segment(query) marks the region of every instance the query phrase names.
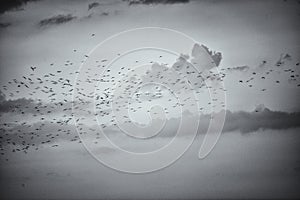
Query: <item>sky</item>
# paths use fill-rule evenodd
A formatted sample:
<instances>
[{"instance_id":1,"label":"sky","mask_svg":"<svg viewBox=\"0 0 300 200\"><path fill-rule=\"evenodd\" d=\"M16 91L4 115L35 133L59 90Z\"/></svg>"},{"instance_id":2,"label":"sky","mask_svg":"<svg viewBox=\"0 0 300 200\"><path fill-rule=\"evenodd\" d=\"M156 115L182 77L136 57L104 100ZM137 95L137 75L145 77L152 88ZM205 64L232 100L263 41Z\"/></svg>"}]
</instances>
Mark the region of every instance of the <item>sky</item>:
<instances>
[{"instance_id":1,"label":"sky","mask_svg":"<svg viewBox=\"0 0 300 200\"><path fill-rule=\"evenodd\" d=\"M18 79L24 75L30 73L30 66L37 66L37 75L45 73L51 70L62 70L65 76L68 72L77 70L86 54L95 46L110 36L119 32L136 28L151 26L174 29L191 37L200 44L204 44L212 50L222 52L222 60L218 69L225 69L229 67L248 66L253 70L260 66L263 61L267 61L268 67L273 68L281 54L289 54L293 59L280 68L292 68L299 72L295 65L299 60L299 1L266 1L262 2L252 1L241 2L235 1L220 2L216 1L192 1L188 3L168 4L161 3L157 4L131 4L125 1L101 1L99 5L88 9L93 2L74 1L30 1L21 7L4 12L1 16L1 23L10 25L1 28L1 86L5 85L14 78ZM299 94L298 89L285 81L277 87L273 88L275 75L266 84L271 90L265 94L238 86L234 80L237 76L248 77L244 74L233 73L224 83L229 90L227 94L227 108L231 110L253 110L256 105L263 104L274 110L294 111L298 110ZM65 66L66 61L72 61L72 66ZM236 96L244 96L243 101L237 100ZM26 93L19 97L29 97ZM55 17L62 19L55 22ZM257 82L258 88L262 84ZM177 52L187 54L190 52ZM70 80L75 80L73 75Z\"/></svg>"},{"instance_id":2,"label":"sky","mask_svg":"<svg viewBox=\"0 0 300 200\"><path fill-rule=\"evenodd\" d=\"M4 189L0 196L5 199L129 199L262 198L299 198L299 158L300 96L300 0L261 1L161 0L53 0L17 0L1 2L0 20L0 186Z\"/></svg>"}]
</instances>

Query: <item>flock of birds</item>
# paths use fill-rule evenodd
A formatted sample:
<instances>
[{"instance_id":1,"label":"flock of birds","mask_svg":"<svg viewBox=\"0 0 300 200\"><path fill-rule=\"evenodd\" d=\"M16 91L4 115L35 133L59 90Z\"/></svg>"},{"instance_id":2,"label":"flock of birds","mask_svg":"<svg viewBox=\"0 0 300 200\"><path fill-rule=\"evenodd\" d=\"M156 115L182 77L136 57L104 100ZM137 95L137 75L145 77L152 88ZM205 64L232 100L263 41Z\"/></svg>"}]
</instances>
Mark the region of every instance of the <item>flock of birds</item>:
<instances>
[{"instance_id":1,"label":"flock of birds","mask_svg":"<svg viewBox=\"0 0 300 200\"><path fill-rule=\"evenodd\" d=\"M50 71L42 75L43 70L36 66L28 66L29 73L18 79L13 79L3 86L1 94L3 100L0 102L1 110L0 116L1 120L0 129L0 158L9 161L10 153L27 153L31 150L38 150L46 146L59 147L59 140L64 140L81 143L80 137L76 132L76 127L81 135L95 134L95 145L101 138L95 126L88 126L89 122L87 115L92 115L97 117L94 121L100 121L101 128L108 128L112 126L117 126L115 119L121 110L128 109L134 113L143 109L145 102L150 103L154 101L164 99L169 106L163 110L168 114L181 106L193 106L191 99L188 95L182 102L178 102L171 94L195 92L200 97L205 89L210 89L217 95L203 105L199 106L200 112L211 106L218 106L225 109L225 102L217 97L218 93L226 91L221 84L229 73L235 70L234 68L211 68L199 72L192 67L198 63L188 62L183 55L170 67L167 63L161 64L165 56L159 55L156 61L147 61L151 67L142 74L129 67L122 66L118 69L107 69L101 78L96 69L106 67L108 60L104 59L97 60L94 67L87 68L85 79L74 82L74 77L81 72L73 71L66 68L78 65L68 59L59 70L55 63L50 63ZM261 67L253 69L248 69L245 73L249 75L247 79L239 79L236 84L246 86L253 89L255 81L259 79L265 81L269 80L275 84L281 84L280 80L274 80L271 74L288 74L288 82L299 88L299 62L289 68L283 67L287 66L286 61L291 58L286 53L279 61L268 70L264 70L269 63L262 61ZM93 84L97 84L96 93L86 93L85 88L81 86L82 82ZM146 82L160 83L174 90L169 92L167 87L156 85L151 89L144 89L140 85ZM131 123L130 118L124 114L122 123ZM115 88L122 88L124 93L120 93L116 96L114 92ZM74 109L80 114L79 118L74 120ZM111 106L114 102L116 112L112 112ZM134 60L131 65L137 64L140 60ZM264 92L268 89L263 87L258 89ZM95 112L92 106L95 101ZM76 48L72 52L77 53ZM28 98L20 98L21 95ZM90 56L84 55L85 59ZM76 94L73 101L73 94Z\"/></svg>"}]
</instances>

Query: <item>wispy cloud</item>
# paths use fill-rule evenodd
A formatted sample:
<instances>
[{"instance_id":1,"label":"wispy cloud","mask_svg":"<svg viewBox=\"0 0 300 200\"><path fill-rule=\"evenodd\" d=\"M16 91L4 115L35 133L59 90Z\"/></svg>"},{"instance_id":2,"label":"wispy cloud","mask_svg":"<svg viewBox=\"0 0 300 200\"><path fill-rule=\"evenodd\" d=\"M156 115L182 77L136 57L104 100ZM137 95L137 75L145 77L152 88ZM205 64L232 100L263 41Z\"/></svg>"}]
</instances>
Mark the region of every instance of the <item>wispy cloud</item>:
<instances>
[{"instance_id":1,"label":"wispy cloud","mask_svg":"<svg viewBox=\"0 0 300 200\"><path fill-rule=\"evenodd\" d=\"M145 5L154 4L170 4L183 3L187 3L190 1L188 0L128 0L129 4L129 5L142 4L147 4Z\"/></svg>"},{"instance_id":2,"label":"wispy cloud","mask_svg":"<svg viewBox=\"0 0 300 200\"><path fill-rule=\"evenodd\" d=\"M245 72L249 70L250 68L251 67L244 65L246 66L240 66L228 68L226 69L231 72L236 71Z\"/></svg>"},{"instance_id":3,"label":"wispy cloud","mask_svg":"<svg viewBox=\"0 0 300 200\"><path fill-rule=\"evenodd\" d=\"M42 27L48 26L51 25L57 25L66 23L71 21L77 18L78 17L71 15L73 14L69 14L63 15L65 14L59 14L61 15L57 15L46 19L44 19L39 22L39 26Z\"/></svg>"}]
</instances>

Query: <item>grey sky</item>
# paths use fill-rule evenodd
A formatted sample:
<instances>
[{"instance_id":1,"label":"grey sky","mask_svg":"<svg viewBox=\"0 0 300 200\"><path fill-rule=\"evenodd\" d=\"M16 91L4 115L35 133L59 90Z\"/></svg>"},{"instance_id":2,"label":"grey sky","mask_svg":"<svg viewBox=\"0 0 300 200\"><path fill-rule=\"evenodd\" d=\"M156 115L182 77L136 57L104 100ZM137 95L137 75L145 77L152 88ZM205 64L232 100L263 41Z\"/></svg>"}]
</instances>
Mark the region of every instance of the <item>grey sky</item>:
<instances>
[{"instance_id":1,"label":"grey sky","mask_svg":"<svg viewBox=\"0 0 300 200\"><path fill-rule=\"evenodd\" d=\"M74 199L124 199L253 198L299 198L299 169L300 70L300 0L265 1L165 0L38 0L18 0L1 2L0 18L0 174L1 198ZM101 165L91 157L111 159L112 163L120 163L138 170L140 165L150 166L170 157L170 153L155 157L154 162L148 161L137 163L131 162L118 151L108 146L100 130L100 126L115 145L127 151L138 153L146 153L168 146L180 127L183 131L182 137L178 137L175 150L183 148L192 138L193 133L198 133L190 149L172 165L150 174L132 175L117 172ZM215 132L223 133L213 151L203 160L198 160L199 150L211 121L218 122L212 126L212 134L207 138L215 138ZM119 32L142 27L159 27L166 28L163 32L147 30L119 36L110 43L105 43L91 54L88 53L102 41ZM161 49L132 50L140 44L148 44L150 40L152 46L174 47L176 53ZM144 140L128 137L119 129L123 126L137 131L138 136L147 136ZM99 81L99 69L103 70L111 58L117 58ZM158 84L137 88L137 93L131 93L140 80ZM167 29L179 31L189 36L199 43L189 40L167 31ZM221 132L216 131L222 121L218 117L224 108L226 115ZM147 138L148 134L157 127L162 129L158 136ZM151 129L137 129L152 121L149 116L153 116ZM165 126L161 126L164 116L159 113L164 111L168 113ZM190 69L191 65L201 69L201 76ZM154 105L164 106L162 110L149 109ZM87 60L82 70L78 72L83 60ZM180 115L186 120L183 129ZM197 129L192 125L199 119ZM116 124L118 118L123 120L121 124ZM125 56L118 55L130 50ZM129 117L136 123L127 122ZM122 88L114 93L113 88ZM158 85L167 82L171 85ZM195 92L197 99L192 98ZM189 80L186 84L187 73Z\"/></svg>"},{"instance_id":2,"label":"grey sky","mask_svg":"<svg viewBox=\"0 0 300 200\"><path fill-rule=\"evenodd\" d=\"M24 5L22 10L16 11L8 11L1 15L0 23L10 23L11 25L0 30L1 85L5 85L10 80L29 73L29 66L37 66L37 73L44 74L50 70L62 70L65 74L77 70L85 54L97 44L113 34L136 27L153 26L165 27L181 31L203 44L207 45L210 49L222 52L223 58L219 69L246 65L253 69L259 66L264 59L271 68L279 58L281 53L289 53L293 58L286 66L295 68L295 63L299 61L299 37L300 33L299 24L299 1L293 1L242 1L229 1L225 2L213 1L192 1L188 3L166 5L162 4L148 5L130 5L126 2L115 0L117 1L101 1L99 6L89 10L88 5L93 1L44 1L30 2ZM228 108L232 110L252 110L256 104L264 103L272 109L292 111L298 109L299 95L298 88L290 87L288 83L283 84L276 90L260 97L256 100L249 102L249 97L245 98L242 105L235 101L237 95L244 93L253 96L261 96L255 91L246 91L236 86L231 77L225 81L225 86L232 88L228 95ZM58 16L67 16L73 20L59 21L59 24L55 24L54 19ZM40 27L41 22L52 18L52 24ZM71 67L63 67L67 59L74 63ZM68 76L73 81L74 76ZM286 101L285 95L290 97ZM92 39L91 34L96 34ZM55 63L51 68L50 63ZM74 54L73 49L78 50Z\"/></svg>"}]
</instances>

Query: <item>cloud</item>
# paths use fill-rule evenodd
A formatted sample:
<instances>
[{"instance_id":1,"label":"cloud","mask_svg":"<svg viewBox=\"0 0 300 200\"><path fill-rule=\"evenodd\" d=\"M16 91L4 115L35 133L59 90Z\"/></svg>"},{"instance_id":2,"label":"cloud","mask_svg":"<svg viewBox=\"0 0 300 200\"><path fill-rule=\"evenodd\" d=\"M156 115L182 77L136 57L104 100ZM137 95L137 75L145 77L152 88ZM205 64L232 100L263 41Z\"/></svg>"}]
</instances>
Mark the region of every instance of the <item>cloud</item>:
<instances>
[{"instance_id":1,"label":"cloud","mask_svg":"<svg viewBox=\"0 0 300 200\"><path fill-rule=\"evenodd\" d=\"M24 112L24 108L34 107L36 105L34 102L34 100L30 99L22 98L14 100L5 100L5 97L3 93L1 93L0 96L0 113L17 112Z\"/></svg>"},{"instance_id":2,"label":"cloud","mask_svg":"<svg viewBox=\"0 0 300 200\"><path fill-rule=\"evenodd\" d=\"M46 26L53 25L57 25L69 22L77 18L76 17L76 16L71 15L73 14L69 14L65 15L62 14L58 15L57 15L50 18L44 19L39 22L39 26L43 27Z\"/></svg>"},{"instance_id":3,"label":"cloud","mask_svg":"<svg viewBox=\"0 0 300 200\"><path fill-rule=\"evenodd\" d=\"M60 113L69 114L71 110L72 102L67 102L45 103L41 101L36 101L32 99L22 98L20 98L12 100L7 100L5 95L0 89L0 116L5 113L10 115L11 116L15 116L21 114L34 114L45 115L56 114Z\"/></svg>"},{"instance_id":4,"label":"cloud","mask_svg":"<svg viewBox=\"0 0 300 200\"><path fill-rule=\"evenodd\" d=\"M99 125L95 123L85 123L82 121L77 121L77 125L75 126L72 116L68 116L68 118L57 118L53 121L49 115L46 114L42 117L46 120L42 120L35 122L22 122L6 123L2 122L0 128L1 137L0 140L2 145L18 145L13 148L20 149L15 151L26 151L29 149L36 148L40 145L46 145L51 146L62 141L78 142L79 138L76 129L79 130L80 134L86 138L96 142L101 137L98 131ZM252 112L241 111L237 112L226 111L226 116L224 126L222 130L223 133L237 131L243 134L251 133L261 130L283 130L300 127L300 112L291 113L275 111L271 111L263 105L258 105L256 109ZM180 118L171 118L166 121L166 124L162 130L158 135L158 137L173 137L176 135L180 122ZM211 116L210 114L201 114L198 131L199 134L205 134L210 124ZM120 129L115 125L111 125L104 128L105 133L110 136L120 136ZM14 102L13 106L18 102L22 102L22 104L31 104L32 100L21 99L14 101L5 101L6 104ZM197 116L190 112L184 112L182 117L192 120L186 120L193 122L192 118ZM153 125L160 124L162 119L157 118L152 121ZM188 123L186 129L186 135L191 134ZM127 124L128 128L135 129L135 124ZM140 134L147 134L147 130ZM224 111L219 112L215 114L217 115ZM1 109L3 109L3 103L2 105Z\"/></svg>"},{"instance_id":5,"label":"cloud","mask_svg":"<svg viewBox=\"0 0 300 200\"><path fill-rule=\"evenodd\" d=\"M12 23L0 23L0 28L5 28L12 25L10 24Z\"/></svg>"},{"instance_id":6,"label":"cloud","mask_svg":"<svg viewBox=\"0 0 300 200\"><path fill-rule=\"evenodd\" d=\"M183 3L187 3L190 1L188 0L128 0L129 4L129 5L142 4L148 5L151 4L170 4Z\"/></svg>"},{"instance_id":7,"label":"cloud","mask_svg":"<svg viewBox=\"0 0 300 200\"><path fill-rule=\"evenodd\" d=\"M88 6L88 10L89 10L93 8L98 7L100 4L97 2L92 2L94 3L90 3Z\"/></svg>"},{"instance_id":8,"label":"cloud","mask_svg":"<svg viewBox=\"0 0 300 200\"><path fill-rule=\"evenodd\" d=\"M6 100L6 97L4 93L0 90L0 103L1 103Z\"/></svg>"},{"instance_id":9,"label":"cloud","mask_svg":"<svg viewBox=\"0 0 300 200\"><path fill-rule=\"evenodd\" d=\"M202 48L206 50L209 55L210 55L214 62L215 62L216 66L220 66L219 65L222 59L222 55L221 52L217 52L209 50L209 48L204 45L201 45Z\"/></svg>"},{"instance_id":10,"label":"cloud","mask_svg":"<svg viewBox=\"0 0 300 200\"><path fill-rule=\"evenodd\" d=\"M266 108L262 105L259 105L253 112L249 112L243 111L236 112L226 111L226 116L224 126L222 131L223 133L227 132L238 131L244 134L254 132L260 130L265 130L269 129L274 130L281 130L300 127L300 112L291 113L275 111L271 111L270 109ZM206 134L211 118L211 114L206 114L200 116L200 122L198 132L201 134ZM163 135L169 136L174 135L174 131L175 132L180 119L174 118L168 120L167 124L166 129L168 133ZM189 116L185 115L182 117L196 117L189 114Z\"/></svg>"},{"instance_id":11,"label":"cloud","mask_svg":"<svg viewBox=\"0 0 300 200\"><path fill-rule=\"evenodd\" d=\"M236 112L226 111L226 116L224 126L222 130L223 133L229 132L238 131L243 134L251 133L260 130L268 130L266 129L275 130L283 130L300 127L300 112L290 113L285 112L273 111L267 108L262 105L258 105L254 111L250 112L242 111ZM162 137L171 137L175 136L178 128L178 124L180 124L180 118L172 118L166 121L166 126L162 129L162 133L158 134ZM207 132L210 122L211 118L211 114L204 114L200 116L200 121L198 131L199 134L204 134ZM184 112L182 117L189 118L197 117L189 112ZM152 120L154 124L160 124L159 119ZM115 126L111 126L107 128L113 130ZM215 115L217 115L225 111L221 111ZM189 126L185 128L188 130ZM187 136L189 133L187 130Z\"/></svg>"},{"instance_id":12,"label":"cloud","mask_svg":"<svg viewBox=\"0 0 300 200\"><path fill-rule=\"evenodd\" d=\"M50 121L45 121L43 122L39 122L31 124L30 123L14 124L10 123L10 124L6 123L2 124L0 129L2 145L13 145L14 151L25 151L37 148L41 145L49 145L51 146L56 143L60 141L68 141L73 142L78 141L79 137L76 131L75 125L63 123L54 123Z\"/></svg>"},{"instance_id":13,"label":"cloud","mask_svg":"<svg viewBox=\"0 0 300 200\"><path fill-rule=\"evenodd\" d=\"M300 112L290 113L285 112L273 111L269 109L264 107L263 105L259 105L253 112L249 112L243 111L236 112L226 111L226 116L224 125L223 132L239 131L244 134L254 132L262 129L263 130L267 129L278 130L300 127ZM210 119L210 115L204 115L201 119L203 124L199 127L205 127L205 124L208 124ZM205 133L206 129L205 128L199 131Z\"/></svg>"},{"instance_id":14,"label":"cloud","mask_svg":"<svg viewBox=\"0 0 300 200\"><path fill-rule=\"evenodd\" d=\"M249 70L250 68L251 67L244 65L246 66L240 66L228 68L226 69L231 72L236 71L245 72Z\"/></svg>"},{"instance_id":15,"label":"cloud","mask_svg":"<svg viewBox=\"0 0 300 200\"><path fill-rule=\"evenodd\" d=\"M36 1L38 0L2 0L1 3L0 10L0 14L2 14L6 12L7 11L11 10L16 9L24 5L29 2Z\"/></svg>"},{"instance_id":16,"label":"cloud","mask_svg":"<svg viewBox=\"0 0 300 200\"><path fill-rule=\"evenodd\" d=\"M203 89L206 84L215 84L219 85L221 79L219 74L214 72L221 60L222 56L220 52L214 52L210 51L207 47L203 45L195 44L192 49L191 55L185 54L187 55L181 54L171 68L164 64L154 63L152 64L150 69L145 72L146 73L142 75L140 80L135 78L126 84L134 84L137 82L142 81L143 83L161 83L165 85L173 91L189 92L188 91L187 87L188 83L194 89L198 91ZM149 87L143 87L139 92L138 96L136 97L140 100L146 101L165 97L169 95L169 89L157 87L156 89L150 84ZM164 80L168 80L167 82Z\"/></svg>"}]
</instances>

